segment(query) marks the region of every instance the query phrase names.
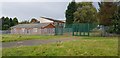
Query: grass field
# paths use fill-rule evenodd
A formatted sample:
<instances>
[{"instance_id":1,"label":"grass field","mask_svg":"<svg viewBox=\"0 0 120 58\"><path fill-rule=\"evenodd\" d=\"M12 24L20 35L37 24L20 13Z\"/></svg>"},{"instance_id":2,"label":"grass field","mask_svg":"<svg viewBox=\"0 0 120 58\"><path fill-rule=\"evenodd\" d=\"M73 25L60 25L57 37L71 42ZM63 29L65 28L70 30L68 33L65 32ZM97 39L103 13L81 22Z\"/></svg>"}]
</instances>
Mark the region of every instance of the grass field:
<instances>
[{"instance_id":1,"label":"grass field","mask_svg":"<svg viewBox=\"0 0 120 58\"><path fill-rule=\"evenodd\" d=\"M80 39L72 41L62 42L47 44L36 46L25 46L10 48L3 48L2 55L5 56L117 56L118 54L118 41L117 37L78 37L76 38L80 38Z\"/></svg>"},{"instance_id":2,"label":"grass field","mask_svg":"<svg viewBox=\"0 0 120 58\"><path fill-rule=\"evenodd\" d=\"M2 40L0 41L5 42L9 42L18 41L25 40L38 39L55 39L62 38L62 37L66 38L68 36L47 36L43 35L45 36L35 35L17 35L7 34L3 34L2 36Z\"/></svg>"}]
</instances>

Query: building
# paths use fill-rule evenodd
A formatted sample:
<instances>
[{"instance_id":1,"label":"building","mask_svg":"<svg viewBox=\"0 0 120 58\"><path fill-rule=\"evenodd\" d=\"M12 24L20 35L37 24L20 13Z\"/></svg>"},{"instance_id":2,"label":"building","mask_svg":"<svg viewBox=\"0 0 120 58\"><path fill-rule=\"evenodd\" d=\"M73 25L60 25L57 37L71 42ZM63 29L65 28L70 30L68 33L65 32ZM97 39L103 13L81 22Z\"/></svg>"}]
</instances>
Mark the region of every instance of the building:
<instances>
[{"instance_id":1,"label":"building","mask_svg":"<svg viewBox=\"0 0 120 58\"><path fill-rule=\"evenodd\" d=\"M55 26L50 23L40 23L38 24L21 24L11 27L11 33L14 34L35 34L48 35L54 35L55 31L54 32Z\"/></svg>"},{"instance_id":2,"label":"building","mask_svg":"<svg viewBox=\"0 0 120 58\"><path fill-rule=\"evenodd\" d=\"M47 35L54 35L55 33L55 28L64 28L64 22L59 20L55 20L50 18L41 17L38 21L40 21L40 23L24 24L19 24L15 26L11 27L11 34L34 34Z\"/></svg>"}]
</instances>

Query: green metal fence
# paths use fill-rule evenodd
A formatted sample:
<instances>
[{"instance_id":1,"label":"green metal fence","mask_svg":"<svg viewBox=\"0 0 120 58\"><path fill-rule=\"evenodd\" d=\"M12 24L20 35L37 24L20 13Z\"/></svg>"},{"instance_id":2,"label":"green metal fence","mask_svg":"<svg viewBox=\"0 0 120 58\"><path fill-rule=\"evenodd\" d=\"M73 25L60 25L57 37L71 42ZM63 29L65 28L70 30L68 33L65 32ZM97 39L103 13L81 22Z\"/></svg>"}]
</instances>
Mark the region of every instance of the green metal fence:
<instances>
[{"instance_id":1,"label":"green metal fence","mask_svg":"<svg viewBox=\"0 0 120 58\"><path fill-rule=\"evenodd\" d=\"M62 27L62 28L58 26L56 26L55 31L55 35L60 35L69 34L75 36L89 36L90 31L96 27L98 25L94 23L89 24L91 23L80 23L78 24L67 25L70 27Z\"/></svg>"}]
</instances>

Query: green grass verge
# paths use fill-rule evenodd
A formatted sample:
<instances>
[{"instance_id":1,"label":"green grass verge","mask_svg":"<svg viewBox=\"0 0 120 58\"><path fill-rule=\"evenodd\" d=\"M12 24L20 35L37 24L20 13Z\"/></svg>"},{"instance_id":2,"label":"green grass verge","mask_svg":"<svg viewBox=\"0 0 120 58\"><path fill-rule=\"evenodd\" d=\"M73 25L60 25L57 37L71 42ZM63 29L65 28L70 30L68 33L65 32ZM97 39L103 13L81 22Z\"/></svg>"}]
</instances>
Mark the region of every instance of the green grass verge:
<instances>
[{"instance_id":1,"label":"green grass verge","mask_svg":"<svg viewBox=\"0 0 120 58\"><path fill-rule=\"evenodd\" d=\"M36 46L25 46L10 48L3 48L2 53L3 56L118 56L118 41L117 37L80 37L82 38L78 37L79 38L81 39L77 40L65 42L62 42L47 44Z\"/></svg>"},{"instance_id":2,"label":"green grass verge","mask_svg":"<svg viewBox=\"0 0 120 58\"><path fill-rule=\"evenodd\" d=\"M64 38L68 36L47 36L43 35L45 36L41 35L19 35L7 34L3 34L2 36L2 40L0 41L5 42L9 42L18 41L25 40L38 39L56 39L64 37Z\"/></svg>"}]
</instances>

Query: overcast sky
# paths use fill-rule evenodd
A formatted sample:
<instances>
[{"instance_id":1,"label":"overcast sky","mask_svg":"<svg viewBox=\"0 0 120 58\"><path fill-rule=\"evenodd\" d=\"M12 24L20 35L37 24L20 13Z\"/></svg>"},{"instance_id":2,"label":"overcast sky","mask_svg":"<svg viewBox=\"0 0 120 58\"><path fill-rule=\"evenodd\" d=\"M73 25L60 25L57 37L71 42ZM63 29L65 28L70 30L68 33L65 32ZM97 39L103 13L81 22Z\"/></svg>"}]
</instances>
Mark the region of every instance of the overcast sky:
<instances>
[{"instance_id":1,"label":"overcast sky","mask_svg":"<svg viewBox=\"0 0 120 58\"><path fill-rule=\"evenodd\" d=\"M0 16L7 16L12 18L17 17L19 21L30 20L33 18L39 19L41 16L48 17L56 19L65 19L65 11L67 7L68 3L69 2L5 2L3 3L2 1L2 7L0 6L1 9L0 10L2 10L2 15ZM97 3L94 3L94 5L97 9L98 7Z\"/></svg>"}]
</instances>

